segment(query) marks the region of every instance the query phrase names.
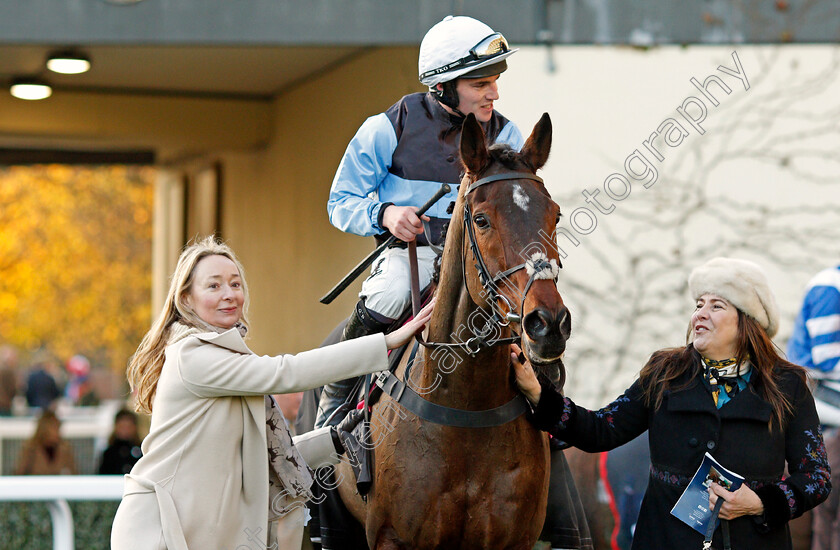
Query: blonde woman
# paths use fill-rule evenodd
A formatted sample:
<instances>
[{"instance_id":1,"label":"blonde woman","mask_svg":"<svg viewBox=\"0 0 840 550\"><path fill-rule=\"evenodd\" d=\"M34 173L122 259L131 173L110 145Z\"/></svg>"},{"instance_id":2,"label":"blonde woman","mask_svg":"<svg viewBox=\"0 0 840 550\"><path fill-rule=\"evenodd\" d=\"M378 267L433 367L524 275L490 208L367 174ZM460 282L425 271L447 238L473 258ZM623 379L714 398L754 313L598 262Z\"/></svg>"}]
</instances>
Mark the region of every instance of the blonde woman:
<instances>
[{"instance_id":1,"label":"blonde woman","mask_svg":"<svg viewBox=\"0 0 840 550\"><path fill-rule=\"evenodd\" d=\"M185 550L195 548L300 548L304 522L304 502L311 497L312 467L336 461L341 446L334 429L326 428L298 436L293 443L284 420L269 394L296 392L341 379L387 369L387 351L408 341L430 319L431 303L409 324L390 335L374 335L295 355L257 356L248 349L243 338L247 330L248 290L242 267L230 248L209 237L186 248L179 259L163 310L132 358L127 374L141 412L152 413L150 432L142 444L143 456L126 477L124 496L114 521L111 542L113 550L154 549Z\"/></svg>"}]
</instances>

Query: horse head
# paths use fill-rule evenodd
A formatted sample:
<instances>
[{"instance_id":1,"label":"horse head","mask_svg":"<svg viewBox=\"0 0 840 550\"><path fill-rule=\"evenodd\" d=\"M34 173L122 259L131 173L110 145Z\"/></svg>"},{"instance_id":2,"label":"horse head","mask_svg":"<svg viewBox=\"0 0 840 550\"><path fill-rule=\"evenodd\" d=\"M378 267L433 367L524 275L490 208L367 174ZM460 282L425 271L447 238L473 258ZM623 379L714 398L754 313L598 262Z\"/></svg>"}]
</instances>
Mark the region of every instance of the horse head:
<instances>
[{"instance_id":1,"label":"horse head","mask_svg":"<svg viewBox=\"0 0 840 550\"><path fill-rule=\"evenodd\" d=\"M546 163L551 145L552 130L549 115L544 113L519 153L504 143L487 147L483 130L472 114L464 122L460 150L466 171L458 197L464 204L465 245L471 245L464 251L466 287L473 301L484 310L494 310L502 321L520 325L521 348L537 370L562 385L565 374L561 361L571 329L570 313L557 289L556 282L560 265L559 251L556 242L556 227L561 209L551 198L542 181L535 173Z\"/></svg>"}]
</instances>

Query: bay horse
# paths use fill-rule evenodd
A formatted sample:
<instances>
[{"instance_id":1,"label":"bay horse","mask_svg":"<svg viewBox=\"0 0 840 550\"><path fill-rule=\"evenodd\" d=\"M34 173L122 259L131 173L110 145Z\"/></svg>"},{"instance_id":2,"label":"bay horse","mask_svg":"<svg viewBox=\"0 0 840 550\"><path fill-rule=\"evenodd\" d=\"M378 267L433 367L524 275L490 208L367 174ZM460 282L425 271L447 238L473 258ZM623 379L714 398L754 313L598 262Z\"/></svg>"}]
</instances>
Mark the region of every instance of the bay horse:
<instances>
[{"instance_id":1,"label":"bay horse","mask_svg":"<svg viewBox=\"0 0 840 550\"><path fill-rule=\"evenodd\" d=\"M364 527L369 548L382 550L447 548L454 549L489 548L531 550L544 524L549 475L549 437L532 426L523 413L527 407L514 382L510 365L511 343L518 343L533 366L551 378L564 379L561 357L571 330L570 315L556 287L559 259L554 233L560 211L535 172L546 163L551 143L551 122L545 113L519 153L504 144L487 147L483 130L473 115L466 116L459 149L466 172L459 189L442 256L435 311L428 327L428 340L412 360L407 385L428 406L459 418L476 416L476 423L439 421L422 418L386 394L372 407L370 434L374 443L372 488L363 500L352 481L337 487L348 510ZM518 411L494 423L482 414L502 409ZM339 479L354 479L349 464L342 462L335 470ZM406 380L408 352L394 373L397 379ZM517 326L522 335L515 334L511 325Z\"/></svg>"}]
</instances>

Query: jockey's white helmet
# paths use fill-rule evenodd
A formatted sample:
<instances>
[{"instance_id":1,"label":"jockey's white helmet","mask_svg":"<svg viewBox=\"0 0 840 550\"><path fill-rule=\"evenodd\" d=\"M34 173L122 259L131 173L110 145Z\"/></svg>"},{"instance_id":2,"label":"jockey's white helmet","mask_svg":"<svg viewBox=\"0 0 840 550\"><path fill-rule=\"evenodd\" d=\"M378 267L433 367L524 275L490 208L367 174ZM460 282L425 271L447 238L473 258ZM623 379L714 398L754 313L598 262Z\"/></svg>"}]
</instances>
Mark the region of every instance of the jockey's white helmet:
<instances>
[{"instance_id":1,"label":"jockey's white helmet","mask_svg":"<svg viewBox=\"0 0 840 550\"><path fill-rule=\"evenodd\" d=\"M510 48L504 37L485 24L471 17L450 15L432 27L426 34L421 42L418 65L420 82L432 88L438 84L453 80L459 77L477 78L499 74L507 68L505 59L519 50Z\"/></svg>"}]
</instances>

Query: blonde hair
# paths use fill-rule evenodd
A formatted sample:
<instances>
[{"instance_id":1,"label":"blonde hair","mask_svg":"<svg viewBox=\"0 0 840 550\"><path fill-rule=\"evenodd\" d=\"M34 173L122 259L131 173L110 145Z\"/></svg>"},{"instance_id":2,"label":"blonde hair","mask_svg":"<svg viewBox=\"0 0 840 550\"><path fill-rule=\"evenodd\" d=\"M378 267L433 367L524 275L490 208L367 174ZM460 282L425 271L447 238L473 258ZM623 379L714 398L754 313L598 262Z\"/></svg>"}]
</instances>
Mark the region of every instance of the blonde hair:
<instances>
[{"instance_id":1,"label":"blonde hair","mask_svg":"<svg viewBox=\"0 0 840 550\"><path fill-rule=\"evenodd\" d=\"M131 389L136 392L135 410L144 413L152 413L152 406L165 357L165 349L169 339L171 328L176 322L191 327L210 330L207 325L187 303L185 298L191 290L196 266L205 257L216 255L223 256L234 262L240 275L244 297L244 303L240 323L248 328L247 314L249 301L248 288L243 267L229 246L212 236L188 244L182 252L170 281L170 285L162 311L142 340L137 350L130 360L126 373Z\"/></svg>"}]
</instances>

